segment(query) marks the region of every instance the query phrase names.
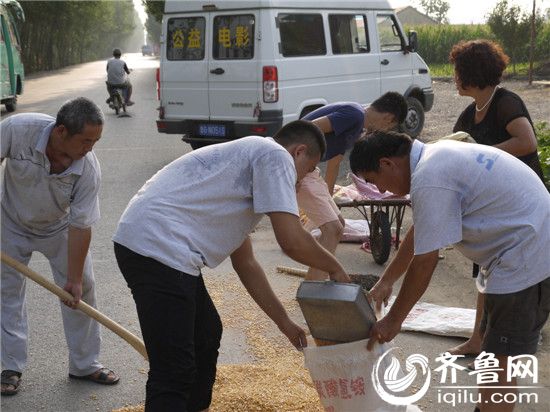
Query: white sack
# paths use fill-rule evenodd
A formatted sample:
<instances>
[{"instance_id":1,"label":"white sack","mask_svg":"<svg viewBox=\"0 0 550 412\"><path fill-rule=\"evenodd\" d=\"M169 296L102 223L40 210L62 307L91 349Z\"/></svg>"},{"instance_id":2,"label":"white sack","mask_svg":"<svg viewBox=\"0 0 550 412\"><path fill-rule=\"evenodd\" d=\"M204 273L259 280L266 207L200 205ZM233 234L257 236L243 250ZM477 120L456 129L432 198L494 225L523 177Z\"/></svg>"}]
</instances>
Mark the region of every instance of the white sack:
<instances>
[{"instance_id":1,"label":"white sack","mask_svg":"<svg viewBox=\"0 0 550 412\"><path fill-rule=\"evenodd\" d=\"M376 392L372 383L371 373L375 364L380 356L392 346L388 344L378 345L370 352L366 350L367 339L354 342L328 346L309 346L304 349L305 365L308 369L325 411L336 412L399 412L420 411L416 406L397 406L384 402ZM388 369L391 361L391 357L385 357L380 368ZM402 377L402 371L398 371Z\"/></svg>"}]
</instances>

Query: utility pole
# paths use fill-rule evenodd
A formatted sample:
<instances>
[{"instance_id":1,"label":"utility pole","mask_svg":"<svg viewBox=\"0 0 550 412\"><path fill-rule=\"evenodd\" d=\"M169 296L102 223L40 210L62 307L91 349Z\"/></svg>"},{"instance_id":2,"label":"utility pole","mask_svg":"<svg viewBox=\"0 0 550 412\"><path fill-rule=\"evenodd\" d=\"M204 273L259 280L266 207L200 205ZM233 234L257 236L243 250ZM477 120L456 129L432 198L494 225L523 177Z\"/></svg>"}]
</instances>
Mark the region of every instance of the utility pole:
<instances>
[{"instance_id":1,"label":"utility pole","mask_svg":"<svg viewBox=\"0 0 550 412\"><path fill-rule=\"evenodd\" d=\"M528 84L532 86L533 76L533 61L534 57L535 37L535 29L536 7L536 0L533 0L533 6L531 20L531 28L530 45L529 68L529 77Z\"/></svg>"}]
</instances>

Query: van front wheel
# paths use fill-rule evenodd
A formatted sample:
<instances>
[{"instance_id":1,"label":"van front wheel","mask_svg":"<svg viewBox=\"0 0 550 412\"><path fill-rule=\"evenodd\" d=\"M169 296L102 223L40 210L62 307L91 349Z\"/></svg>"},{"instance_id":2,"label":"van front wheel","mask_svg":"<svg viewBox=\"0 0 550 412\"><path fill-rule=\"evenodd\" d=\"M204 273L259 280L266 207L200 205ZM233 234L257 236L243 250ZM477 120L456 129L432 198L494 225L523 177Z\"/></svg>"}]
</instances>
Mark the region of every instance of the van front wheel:
<instances>
[{"instance_id":1,"label":"van front wheel","mask_svg":"<svg viewBox=\"0 0 550 412\"><path fill-rule=\"evenodd\" d=\"M424 125L425 117L424 110L422 104L419 100L414 97L408 97L407 100L408 109L407 114L405 120L400 127L401 131L409 135L410 137L415 138L419 135L422 130Z\"/></svg>"}]
</instances>

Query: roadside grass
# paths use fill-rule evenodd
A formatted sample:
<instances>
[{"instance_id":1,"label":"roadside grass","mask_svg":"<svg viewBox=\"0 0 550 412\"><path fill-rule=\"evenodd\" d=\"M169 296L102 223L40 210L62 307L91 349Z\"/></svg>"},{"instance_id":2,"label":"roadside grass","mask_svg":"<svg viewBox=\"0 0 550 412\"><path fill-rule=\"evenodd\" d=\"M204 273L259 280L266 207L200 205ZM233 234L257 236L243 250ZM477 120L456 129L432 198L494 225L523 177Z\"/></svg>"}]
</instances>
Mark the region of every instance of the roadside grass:
<instances>
[{"instance_id":1,"label":"roadside grass","mask_svg":"<svg viewBox=\"0 0 550 412\"><path fill-rule=\"evenodd\" d=\"M537 122L535 125L535 129L538 141L538 148L539 156L544 175L546 187L550 190L550 125L546 122L542 122Z\"/></svg>"},{"instance_id":2,"label":"roadside grass","mask_svg":"<svg viewBox=\"0 0 550 412\"><path fill-rule=\"evenodd\" d=\"M429 66L431 77L454 77L454 66L451 64L430 64ZM516 73L514 74L513 64L509 65L505 71L504 76L527 76L529 72L529 62L516 63ZM534 68L537 68L537 63L534 63Z\"/></svg>"}]
</instances>

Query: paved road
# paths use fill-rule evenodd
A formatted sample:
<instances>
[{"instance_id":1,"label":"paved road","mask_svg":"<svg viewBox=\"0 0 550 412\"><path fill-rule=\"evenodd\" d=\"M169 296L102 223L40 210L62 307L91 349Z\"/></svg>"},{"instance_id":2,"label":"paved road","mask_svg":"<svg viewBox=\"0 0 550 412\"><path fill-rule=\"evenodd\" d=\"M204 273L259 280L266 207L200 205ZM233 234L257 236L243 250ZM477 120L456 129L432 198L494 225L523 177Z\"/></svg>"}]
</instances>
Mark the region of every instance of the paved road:
<instances>
[{"instance_id":1,"label":"paved road","mask_svg":"<svg viewBox=\"0 0 550 412\"><path fill-rule=\"evenodd\" d=\"M131 118L117 118L105 104L104 62L95 62L34 76L26 82L25 94L21 97L18 112L38 111L54 115L61 104L71 97L86 96L94 100L105 110L106 122L102 138L95 150L101 163L103 177L100 197L102 218L94 230L92 245L99 308L102 312L140 336L134 302L116 265L111 240L119 217L131 197L151 175L168 163L191 149L175 135L164 135L156 133L155 122L157 105L154 72L159 63L156 59L135 54L126 56L129 66L134 69L131 75L136 105L130 108ZM134 405L143 401L147 364L129 345L107 330L103 330L102 363L120 373L121 382L113 388L69 380L67 376L67 351L61 324L58 300L40 287L29 282L27 298L30 328L29 363L23 375L22 391L15 397L1 399L2 411L32 412L37 411L107 411L127 405ZM474 303L473 285L468 275L469 265L449 251L437 270L432 283L424 299L437 304L472 307ZM275 265L299 266L282 255L275 243L267 222L263 221L253 236L256 253L260 262L264 265L276 290L288 292L288 285L298 286L299 279L274 274ZM396 340L396 345L406 349L406 354L422 353L432 360L441 352L457 343L457 339L441 338L420 334L402 334ZM220 359L220 363L239 363L251 361L243 331L225 328ZM337 254L350 273L380 273L381 267L374 264L370 256L358 250L357 245L340 245ZM421 403L429 410L449 411L458 409L445 405L437 405L437 393L433 388ZM41 255L34 255L30 267L51 279L51 273L46 261ZM231 269L225 261L220 267L205 272L217 281L225 282ZM548 344L543 349L545 365L540 367L548 369ZM544 399L548 400L548 372L542 383L546 388ZM543 411L545 403L535 407L518 409ZM452 280L453 291L449 291L451 279L458 271L462 274ZM468 406L457 410L474 410Z\"/></svg>"}]
</instances>

